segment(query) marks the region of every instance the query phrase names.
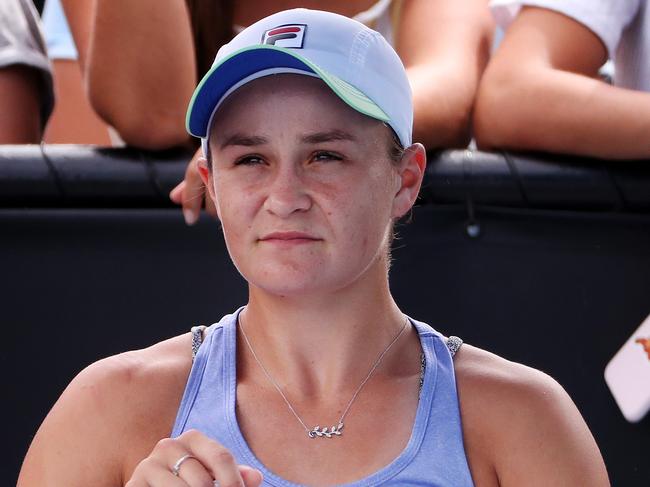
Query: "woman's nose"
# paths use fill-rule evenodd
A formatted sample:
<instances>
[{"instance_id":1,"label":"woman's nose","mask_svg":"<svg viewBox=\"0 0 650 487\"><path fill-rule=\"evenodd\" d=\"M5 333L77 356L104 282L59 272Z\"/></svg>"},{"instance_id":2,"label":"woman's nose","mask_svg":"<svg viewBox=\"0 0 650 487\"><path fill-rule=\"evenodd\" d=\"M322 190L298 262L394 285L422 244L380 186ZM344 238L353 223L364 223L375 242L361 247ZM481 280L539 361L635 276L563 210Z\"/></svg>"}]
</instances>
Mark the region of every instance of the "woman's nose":
<instances>
[{"instance_id":1,"label":"woman's nose","mask_svg":"<svg viewBox=\"0 0 650 487\"><path fill-rule=\"evenodd\" d=\"M268 187L267 197L264 204L264 208L269 212L279 217L284 218L288 217L296 212L308 210L311 206L312 202L311 198L308 193L305 183L299 169L293 168L283 168L278 171Z\"/></svg>"}]
</instances>

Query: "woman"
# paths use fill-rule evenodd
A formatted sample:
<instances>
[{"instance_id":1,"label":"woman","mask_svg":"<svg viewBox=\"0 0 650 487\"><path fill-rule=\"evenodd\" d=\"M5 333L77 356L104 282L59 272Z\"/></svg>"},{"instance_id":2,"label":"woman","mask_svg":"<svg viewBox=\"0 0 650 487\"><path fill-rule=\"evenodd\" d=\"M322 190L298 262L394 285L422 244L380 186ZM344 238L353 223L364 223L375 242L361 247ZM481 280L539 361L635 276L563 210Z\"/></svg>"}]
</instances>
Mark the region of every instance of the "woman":
<instances>
[{"instance_id":1,"label":"woman","mask_svg":"<svg viewBox=\"0 0 650 487\"><path fill-rule=\"evenodd\" d=\"M562 388L545 375L464 344L454 359L460 340L444 338L427 325L406 317L395 304L388 287L389 249L394 221L408 212L417 197L425 165L424 147L411 142L412 110L408 80L399 58L381 36L360 24L335 14L299 9L273 15L247 28L222 50L192 98L187 121L190 132L201 138L205 155L200 172L218 211L229 253L249 285L249 304L202 332L191 334L198 353L193 362L189 336L177 337L144 350L113 357L92 365L74 380L43 423L26 458L18 485L168 486L239 485L381 485L490 486L609 485L598 449L577 410Z\"/></svg>"}]
</instances>

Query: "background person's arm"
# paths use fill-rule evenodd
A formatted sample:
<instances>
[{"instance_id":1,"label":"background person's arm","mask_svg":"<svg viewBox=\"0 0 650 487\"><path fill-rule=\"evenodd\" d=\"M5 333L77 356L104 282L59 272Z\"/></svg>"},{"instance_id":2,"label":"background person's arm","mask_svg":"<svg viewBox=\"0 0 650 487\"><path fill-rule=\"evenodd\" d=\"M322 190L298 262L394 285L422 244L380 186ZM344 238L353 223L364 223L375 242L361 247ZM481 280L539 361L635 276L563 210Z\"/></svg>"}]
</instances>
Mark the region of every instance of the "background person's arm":
<instances>
[{"instance_id":1,"label":"background person's arm","mask_svg":"<svg viewBox=\"0 0 650 487\"><path fill-rule=\"evenodd\" d=\"M0 68L0 144L38 144L42 139L41 100L45 94L41 91L43 87L39 80L39 73L34 67L16 64Z\"/></svg>"},{"instance_id":2,"label":"background person's arm","mask_svg":"<svg viewBox=\"0 0 650 487\"><path fill-rule=\"evenodd\" d=\"M95 111L109 124L114 127L127 144L147 149L162 149L186 143L189 139L184 126L186 108L196 83L196 64L189 15L184 0L61 0L78 49L88 97Z\"/></svg>"},{"instance_id":3,"label":"background person's arm","mask_svg":"<svg viewBox=\"0 0 650 487\"><path fill-rule=\"evenodd\" d=\"M523 9L508 29L501 45L488 66L479 89L474 117L474 130L479 147L487 149L501 148L519 150L536 150L619 159L632 158L647 158L650 154L650 94L611 86L597 78L598 71L607 58L607 50L598 36L582 24L564 15L551 10L529 7Z\"/></svg>"},{"instance_id":4,"label":"background person's arm","mask_svg":"<svg viewBox=\"0 0 650 487\"><path fill-rule=\"evenodd\" d=\"M413 89L414 103L414 141L421 142L429 149L466 146L470 139L470 123L473 104L480 77L488 59L493 30L493 24L486 0L410 0L403 3L396 41L397 51L405 65Z\"/></svg>"}]
</instances>

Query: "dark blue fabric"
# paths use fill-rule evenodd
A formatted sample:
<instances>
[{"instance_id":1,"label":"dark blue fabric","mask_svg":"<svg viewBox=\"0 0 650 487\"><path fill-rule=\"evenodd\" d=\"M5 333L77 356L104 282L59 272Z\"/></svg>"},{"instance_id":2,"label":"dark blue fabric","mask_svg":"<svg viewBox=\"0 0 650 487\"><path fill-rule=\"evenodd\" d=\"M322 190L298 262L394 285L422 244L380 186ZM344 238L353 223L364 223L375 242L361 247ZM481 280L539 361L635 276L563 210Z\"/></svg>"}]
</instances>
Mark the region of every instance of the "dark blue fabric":
<instances>
[{"instance_id":1,"label":"dark blue fabric","mask_svg":"<svg viewBox=\"0 0 650 487\"><path fill-rule=\"evenodd\" d=\"M241 80L255 73L272 68L291 68L313 73L312 69L300 60L282 51L265 48L259 48L242 52L226 60L214 71L209 72L193 104L189 122L189 128L191 133L201 137L205 137L209 120L213 110L219 100L230 88Z\"/></svg>"}]
</instances>

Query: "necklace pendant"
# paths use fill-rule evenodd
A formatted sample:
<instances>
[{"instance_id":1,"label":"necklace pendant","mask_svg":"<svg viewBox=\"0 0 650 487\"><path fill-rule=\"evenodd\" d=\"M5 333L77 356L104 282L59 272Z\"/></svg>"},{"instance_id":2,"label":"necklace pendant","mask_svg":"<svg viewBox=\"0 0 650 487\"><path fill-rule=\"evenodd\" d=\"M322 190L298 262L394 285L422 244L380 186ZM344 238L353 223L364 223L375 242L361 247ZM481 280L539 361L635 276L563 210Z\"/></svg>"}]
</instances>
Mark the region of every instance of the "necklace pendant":
<instances>
[{"instance_id":1,"label":"necklace pendant","mask_svg":"<svg viewBox=\"0 0 650 487\"><path fill-rule=\"evenodd\" d=\"M308 436L311 438L317 438L315 437L324 438L331 438L334 436L341 436L342 434L341 430L343 429L344 425L341 421L339 424L330 428L326 427L322 429L318 426L315 426L312 430L308 431Z\"/></svg>"}]
</instances>

